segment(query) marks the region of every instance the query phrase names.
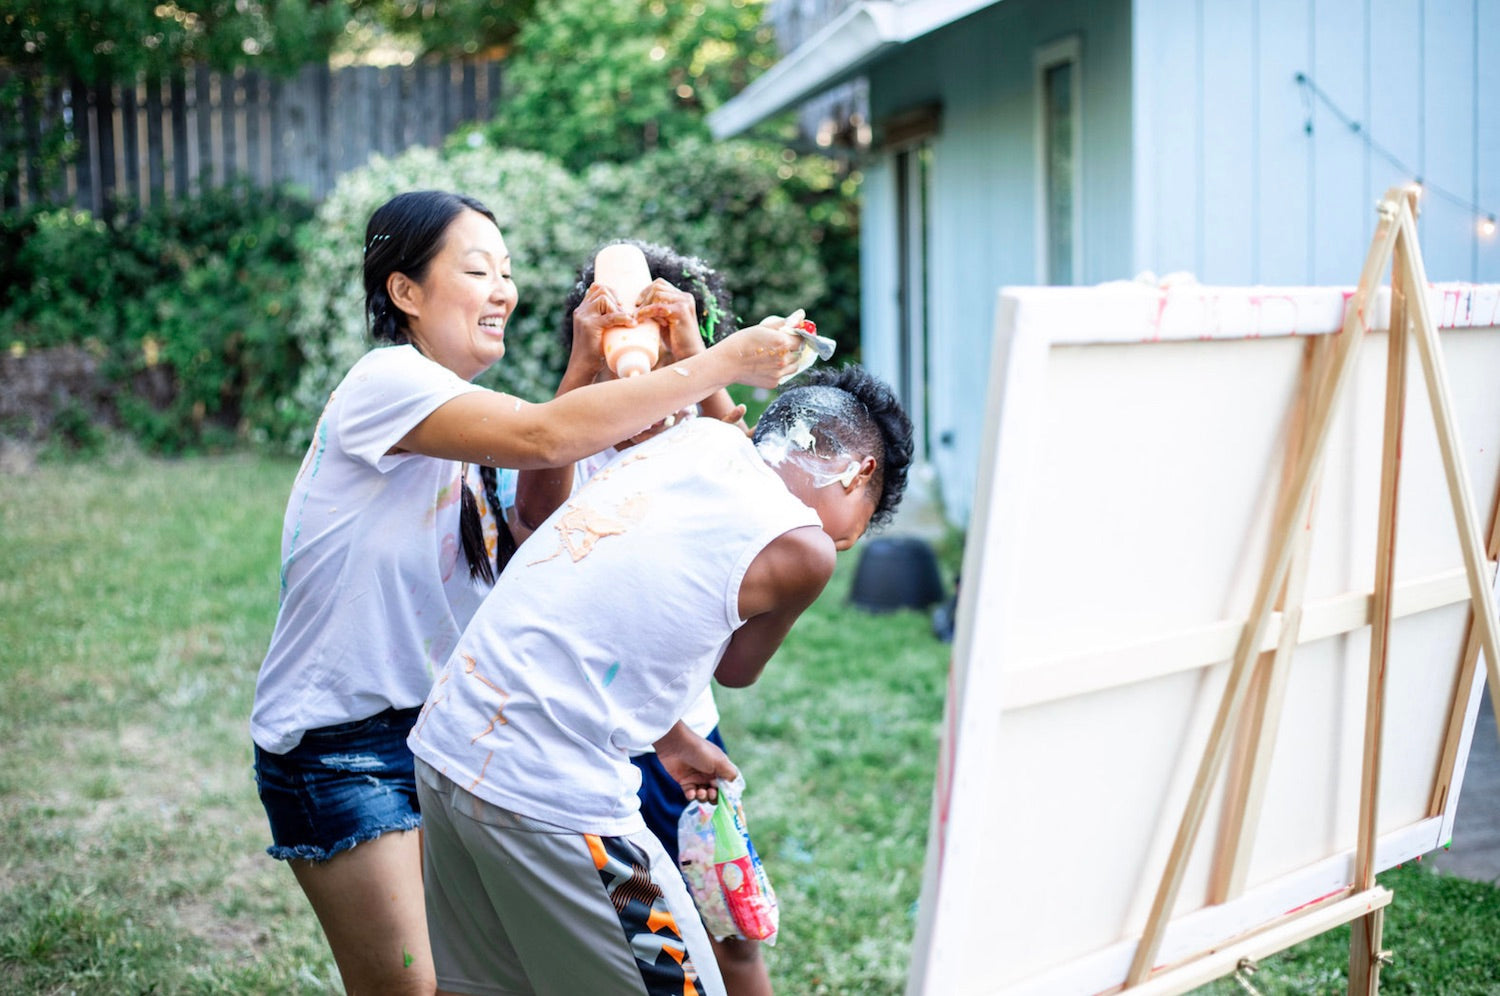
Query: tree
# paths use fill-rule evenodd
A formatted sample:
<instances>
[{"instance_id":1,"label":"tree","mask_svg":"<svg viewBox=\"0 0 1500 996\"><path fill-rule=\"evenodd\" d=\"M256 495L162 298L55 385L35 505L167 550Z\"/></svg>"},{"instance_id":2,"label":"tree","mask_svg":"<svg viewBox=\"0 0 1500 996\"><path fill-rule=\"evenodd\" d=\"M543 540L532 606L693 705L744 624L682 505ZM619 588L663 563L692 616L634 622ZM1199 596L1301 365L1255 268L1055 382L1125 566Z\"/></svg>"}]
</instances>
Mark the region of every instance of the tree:
<instances>
[{"instance_id":1,"label":"tree","mask_svg":"<svg viewBox=\"0 0 1500 996\"><path fill-rule=\"evenodd\" d=\"M461 56L506 49L531 16L537 0L378 0L349 0L356 15L376 23L384 32L408 41L422 53Z\"/></svg>"},{"instance_id":2,"label":"tree","mask_svg":"<svg viewBox=\"0 0 1500 996\"><path fill-rule=\"evenodd\" d=\"M0 0L0 62L26 75L75 78L96 86L131 79L141 72L164 73L198 61L224 71L248 64L288 73L310 59L326 57L351 15L347 4L322 0L168 0L159 4L137 0Z\"/></svg>"},{"instance_id":3,"label":"tree","mask_svg":"<svg viewBox=\"0 0 1500 996\"><path fill-rule=\"evenodd\" d=\"M496 145L541 150L577 172L595 161L622 162L687 137L709 138L704 116L728 100L776 58L771 29L762 23L763 0L546 0L521 29L508 64L506 99L489 131Z\"/></svg>"}]
</instances>

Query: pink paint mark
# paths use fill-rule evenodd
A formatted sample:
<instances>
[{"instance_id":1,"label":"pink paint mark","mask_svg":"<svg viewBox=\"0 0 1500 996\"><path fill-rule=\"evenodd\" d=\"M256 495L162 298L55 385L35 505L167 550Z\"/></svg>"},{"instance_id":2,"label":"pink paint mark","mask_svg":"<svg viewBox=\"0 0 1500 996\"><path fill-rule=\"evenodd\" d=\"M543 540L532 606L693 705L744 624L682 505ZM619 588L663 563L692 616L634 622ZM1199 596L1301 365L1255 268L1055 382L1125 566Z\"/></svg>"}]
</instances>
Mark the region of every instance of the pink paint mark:
<instances>
[{"instance_id":1,"label":"pink paint mark","mask_svg":"<svg viewBox=\"0 0 1500 996\"><path fill-rule=\"evenodd\" d=\"M1150 342L1159 341L1161 337L1161 331L1164 314L1168 302L1167 293L1163 291L1159 294L1157 310L1154 321L1155 334L1144 340Z\"/></svg>"},{"instance_id":2,"label":"pink paint mark","mask_svg":"<svg viewBox=\"0 0 1500 996\"><path fill-rule=\"evenodd\" d=\"M936 800L938 823L938 871L943 867L953 785L952 780L956 751L957 716L958 706L955 695L955 672L951 655L947 680L945 721L942 762L937 773Z\"/></svg>"},{"instance_id":3,"label":"pink paint mark","mask_svg":"<svg viewBox=\"0 0 1500 996\"><path fill-rule=\"evenodd\" d=\"M1350 890L1353 884L1332 891L1322 896L1318 897L1300 905L1285 911L1284 915L1289 915L1316 905Z\"/></svg>"}]
</instances>

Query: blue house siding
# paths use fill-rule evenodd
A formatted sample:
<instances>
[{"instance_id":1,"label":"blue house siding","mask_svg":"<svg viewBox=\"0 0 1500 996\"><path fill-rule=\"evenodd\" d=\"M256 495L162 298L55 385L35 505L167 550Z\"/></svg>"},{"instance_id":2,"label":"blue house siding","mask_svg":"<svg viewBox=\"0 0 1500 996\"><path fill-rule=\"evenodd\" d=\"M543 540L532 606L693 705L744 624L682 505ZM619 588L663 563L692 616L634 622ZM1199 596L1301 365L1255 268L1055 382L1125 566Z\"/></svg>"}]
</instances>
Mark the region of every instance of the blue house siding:
<instances>
[{"instance_id":1,"label":"blue house siding","mask_svg":"<svg viewBox=\"0 0 1500 996\"><path fill-rule=\"evenodd\" d=\"M1355 281L1374 226L1373 203L1389 186L1419 177L1462 202L1431 192L1424 198L1419 233L1432 280L1500 280L1500 239L1481 235L1472 202L1496 211L1500 166L1495 130L1500 68L1476 56L1500 38L1498 5L1478 0L1135 0L1134 50L1136 198L1135 270L1189 271L1206 283L1345 284ZM1356 134L1294 77L1306 73L1331 102L1362 126Z\"/></svg>"},{"instance_id":2,"label":"blue house siding","mask_svg":"<svg viewBox=\"0 0 1500 996\"><path fill-rule=\"evenodd\" d=\"M1082 280L1085 284L1131 275L1130 9L1128 0L1094 3L1083 0L1007 0L905 46L873 67L868 75L872 119L877 123L900 111L930 103L941 103L941 127L933 142L930 230L929 342L932 365L928 372L931 460L942 482L947 509L956 522L967 518L974 483L997 289L1007 284L1036 284L1037 169L1034 58L1038 47L1074 34L1080 38L1083 125L1081 154ZM877 374L895 381L898 370L895 294L896 196L891 154L877 156L866 169L862 226L864 359Z\"/></svg>"},{"instance_id":3,"label":"blue house siding","mask_svg":"<svg viewBox=\"0 0 1500 996\"><path fill-rule=\"evenodd\" d=\"M966 522L972 501L997 289L1040 282L1037 52L1053 42L1077 38L1080 80L1079 284L1185 270L1207 284L1350 285L1356 280L1373 230L1375 201L1391 185L1421 177L1428 185L1418 225L1429 277L1436 281L1500 282L1500 235L1481 233L1481 214L1500 211L1500 60L1480 57L1500 44L1500 0L1000 0L946 26L877 51L862 66L878 143L865 165L862 247L864 359L879 374L899 384L902 375L897 150L879 145L882 122L913 108L940 105L941 125L929 140L927 442L951 519Z\"/></svg>"}]
</instances>

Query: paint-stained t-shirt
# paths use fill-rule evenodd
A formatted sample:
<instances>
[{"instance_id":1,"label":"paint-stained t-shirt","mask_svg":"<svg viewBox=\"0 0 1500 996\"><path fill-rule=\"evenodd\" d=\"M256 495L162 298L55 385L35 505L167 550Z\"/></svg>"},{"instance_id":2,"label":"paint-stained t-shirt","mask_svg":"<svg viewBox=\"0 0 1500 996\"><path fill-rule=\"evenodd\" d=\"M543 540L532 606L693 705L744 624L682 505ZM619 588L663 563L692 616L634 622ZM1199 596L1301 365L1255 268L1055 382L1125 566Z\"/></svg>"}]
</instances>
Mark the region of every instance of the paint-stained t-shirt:
<instances>
[{"instance_id":1,"label":"paint-stained t-shirt","mask_svg":"<svg viewBox=\"0 0 1500 996\"><path fill-rule=\"evenodd\" d=\"M307 730L363 719L389 708L418 707L488 587L471 579L459 539L460 463L414 454L389 452L408 432L443 403L478 388L408 345L378 348L359 359L332 394L320 418L287 504L282 535L280 608L270 644L258 676L250 729L256 744L275 754L293 749ZM482 498L479 503L488 546L493 551L496 525ZM478 472L471 468L472 485L478 486Z\"/></svg>"},{"instance_id":2,"label":"paint-stained t-shirt","mask_svg":"<svg viewBox=\"0 0 1500 996\"><path fill-rule=\"evenodd\" d=\"M523 543L462 637L435 685L408 742L414 753L473 794L505 809L580 832L613 836L644 829L638 801L639 771L628 758L666 734L707 686L733 634L744 622L737 613L741 583L754 558L775 538L795 528L820 525L816 513L790 492L741 431L716 420L694 418L623 453L599 471Z\"/></svg>"}]
</instances>

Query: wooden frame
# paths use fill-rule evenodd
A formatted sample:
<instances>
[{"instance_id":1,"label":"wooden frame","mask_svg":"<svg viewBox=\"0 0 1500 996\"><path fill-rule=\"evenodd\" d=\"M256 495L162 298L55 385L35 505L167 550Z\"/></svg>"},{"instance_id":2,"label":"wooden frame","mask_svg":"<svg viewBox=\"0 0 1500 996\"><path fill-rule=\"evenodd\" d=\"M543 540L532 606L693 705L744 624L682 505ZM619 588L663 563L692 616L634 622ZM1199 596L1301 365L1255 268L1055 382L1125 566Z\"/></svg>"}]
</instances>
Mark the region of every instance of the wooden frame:
<instances>
[{"instance_id":1,"label":"wooden frame","mask_svg":"<svg viewBox=\"0 0 1500 996\"><path fill-rule=\"evenodd\" d=\"M1500 525L1491 514L1488 551L1480 543L1469 461L1489 496L1500 479L1500 410L1481 381L1500 372L1500 287L1428 287L1415 237L1413 191L1389 191L1359 284L1353 291L1113 287L1003 292L981 488L966 564L910 993L1180 992L1331 927L1353 920L1350 992L1376 991L1383 909L1392 899L1373 874L1447 841L1481 686L1476 660L1482 651L1493 688L1500 687L1493 590ZM1165 609L1126 586L1091 591L1089 574L1048 565L1085 546L1051 524L1073 522L1095 502L1102 578L1127 577L1119 565L1172 554L1136 541L1119 523L1175 496L1170 485L1190 491L1183 528L1209 523L1201 560L1230 566L1207 580L1159 571ZM1076 460L1069 447L1143 415L1142 465L1155 457L1169 480L1173 434L1197 441L1178 408L1162 414L1117 386L1133 376L1142 392L1201 389L1227 409L1225 447L1244 458L1225 488L1182 472L1161 486L1106 441ZM1040 812L1062 848L1056 897L1030 862L1012 876L990 870L1026 838L1013 827ZM1463 449L1437 334L1439 324L1456 332L1444 344L1464 351L1465 403L1479 446ZM1142 813L1134 825L1125 812L1111 835L1087 823L1090 803L1069 796L1073 785ZM1411 421L1407 345L1416 344L1432 419ZM1389 311L1384 364L1360 351ZM1096 424L1077 412L1079 398L1125 409ZM1063 300L1075 335L1042 326ZM1199 388L1190 372L1217 364L1224 376ZM1434 527L1433 503L1448 504L1451 536ZM1219 495L1230 512L1201 512L1204 497ZM1103 507L1080 482L1126 507ZM1442 486L1404 482L1430 470ZM1378 451L1363 426L1383 423ZM1320 781L1303 791L1298 763ZM1178 758L1200 758L1190 779ZM1283 411L1278 427L1253 416Z\"/></svg>"}]
</instances>

